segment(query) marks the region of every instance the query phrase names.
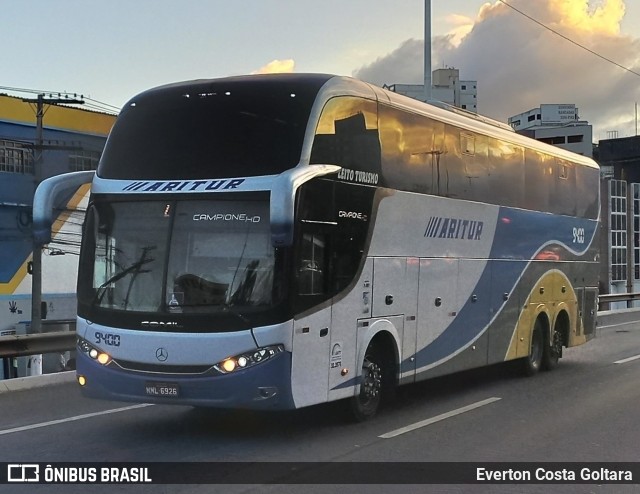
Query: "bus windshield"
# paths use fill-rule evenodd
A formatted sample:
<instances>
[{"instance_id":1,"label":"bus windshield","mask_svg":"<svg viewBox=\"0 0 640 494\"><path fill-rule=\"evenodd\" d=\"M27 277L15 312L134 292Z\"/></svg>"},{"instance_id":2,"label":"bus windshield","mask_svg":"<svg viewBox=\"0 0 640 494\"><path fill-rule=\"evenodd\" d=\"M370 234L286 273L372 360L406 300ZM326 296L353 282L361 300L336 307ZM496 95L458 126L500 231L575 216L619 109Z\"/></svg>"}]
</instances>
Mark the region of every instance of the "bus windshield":
<instances>
[{"instance_id":1,"label":"bus windshield","mask_svg":"<svg viewBox=\"0 0 640 494\"><path fill-rule=\"evenodd\" d=\"M268 203L256 201L192 200L193 201L97 202L88 210L86 234L89 238L82 254L82 266L79 292L85 303L93 308L120 311L184 314L209 314L237 309L239 313L269 308L274 304L274 279L275 251L271 243L268 215Z\"/></svg>"}]
</instances>

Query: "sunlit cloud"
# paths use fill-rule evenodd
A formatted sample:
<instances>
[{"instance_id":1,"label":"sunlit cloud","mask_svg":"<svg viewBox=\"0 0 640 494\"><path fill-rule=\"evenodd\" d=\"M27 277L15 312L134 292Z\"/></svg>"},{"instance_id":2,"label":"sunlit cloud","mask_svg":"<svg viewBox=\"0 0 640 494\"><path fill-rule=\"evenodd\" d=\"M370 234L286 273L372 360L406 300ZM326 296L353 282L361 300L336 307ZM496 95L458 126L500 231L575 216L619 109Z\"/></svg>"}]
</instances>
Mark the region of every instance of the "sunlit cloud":
<instances>
[{"instance_id":1,"label":"sunlit cloud","mask_svg":"<svg viewBox=\"0 0 640 494\"><path fill-rule=\"evenodd\" d=\"M594 139L606 138L607 131L618 130L621 137L635 133L633 122L635 101L640 101L640 78L580 48L518 13L501 2L495 1L482 5L470 29L464 17L449 17L451 31L445 36L434 37L432 41L432 68L445 66L459 68L462 80L478 80L478 108L480 113L504 121L511 116L546 103L572 103L579 107L581 119L587 120L594 125ZM640 73L640 39L622 33L620 28L625 12L625 0L509 0L510 4L554 30L597 53L635 71ZM423 79L423 40L409 39L391 52L354 71L353 76L376 84L421 83Z\"/></svg>"},{"instance_id":2,"label":"sunlit cloud","mask_svg":"<svg viewBox=\"0 0 640 494\"><path fill-rule=\"evenodd\" d=\"M275 59L262 67L250 73L253 74L259 74L282 73L289 73L294 72L295 66L295 62L293 59L289 59L281 60Z\"/></svg>"},{"instance_id":3,"label":"sunlit cloud","mask_svg":"<svg viewBox=\"0 0 640 494\"><path fill-rule=\"evenodd\" d=\"M449 31L450 41L453 45L458 46L466 35L471 31L474 25L474 19L470 18L470 17L458 14L450 14L445 19L446 22L453 27Z\"/></svg>"},{"instance_id":4,"label":"sunlit cloud","mask_svg":"<svg viewBox=\"0 0 640 494\"><path fill-rule=\"evenodd\" d=\"M620 34L620 24L625 13L625 5L623 0L607 0L600 2L590 2L586 0L551 0L552 11L559 14L558 20L558 25L564 27L577 31L614 36Z\"/></svg>"}]
</instances>

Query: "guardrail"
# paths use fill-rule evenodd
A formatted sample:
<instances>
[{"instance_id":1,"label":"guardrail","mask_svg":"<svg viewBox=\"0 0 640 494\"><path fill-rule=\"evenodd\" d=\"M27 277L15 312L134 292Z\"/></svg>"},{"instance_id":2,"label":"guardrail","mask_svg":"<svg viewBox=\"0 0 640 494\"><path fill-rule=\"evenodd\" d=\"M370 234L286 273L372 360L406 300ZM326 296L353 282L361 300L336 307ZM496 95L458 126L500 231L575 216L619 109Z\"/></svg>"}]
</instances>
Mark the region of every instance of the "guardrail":
<instances>
[{"instance_id":1,"label":"guardrail","mask_svg":"<svg viewBox=\"0 0 640 494\"><path fill-rule=\"evenodd\" d=\"M640 293L605 293L598 296L598 311L605 311L611 309L611 304L618 302L626 302L628 310L634 306L633 302L639 300L640 300Z\"/></svg>"},{"instance_id":2,"label":"guardrail","mask_svg":"<svg viewBox=\"0 0 640 494\"><path fill-rule=\"evenodd\" d=\"M26 356L57 352L65 352L75 349L76 336L75 331L61 331L48 333L20 335L12 335L0 337L0 358L8 358Z\"/></svg>"},{"instance_id":3,"label":"guardrail","mask_svg":"<svg viewBox=\"0 0 640 494\"><path fill-rule=\"evenodd\" d=\"M640 300L640 293L623 293L621 294L605 294L599 295L598 299L600 304L607 304L615 302L622 302L626 301L629 302L633 301Z\"/></svg>"},{"instance_id":4,"label":"guardrail","mask_svg":"<svg viewBox=\"0 0 640 494\"><path fill-rule=\"evenodd\" d=\"M0 336L0 358L10 358L58 352L66 352L74 349L76 342L76 334L75 330L76 322L73 318L73 320L56 320L42 321L43 328L46 332L34 334L15 334ZM69 329L65 331L46 331L47 327L50 328L61 327L66 325Z\"/></svg>"},{"instance_id":5,"label":"guardrail","mask_svg":"<svg viewBox=\"0 0 640 494\"><path fill-rule=\"evenodd\" d=\"M66 320L62 321L43 321L43 325L68 324L70 331L57 331L33 334L0 336L0 358L10 358L57 352L72 351L76 346L75 320ZM599 296L600 312L609 319L612 314L619 311L602 311L602 306L609 303L640 300L640 293L625 293L621 294L604 294ZM635 321L635 315L627 310L627 320L630 315ZM640 310L636 319L640 322Z\"/></svg>"}]
</instances>

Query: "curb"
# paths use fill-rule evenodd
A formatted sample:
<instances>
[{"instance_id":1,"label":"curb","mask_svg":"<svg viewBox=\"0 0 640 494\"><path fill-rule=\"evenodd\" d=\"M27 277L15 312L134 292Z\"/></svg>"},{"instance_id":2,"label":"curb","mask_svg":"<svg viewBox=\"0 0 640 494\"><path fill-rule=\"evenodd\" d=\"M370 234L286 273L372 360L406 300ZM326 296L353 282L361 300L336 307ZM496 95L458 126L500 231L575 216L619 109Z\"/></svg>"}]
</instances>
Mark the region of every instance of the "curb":
<instances>
[{"instance_id":1,"label":"curb","mask_svg":"<svg viewBox=\"0 0 640 494\"><path fill-rule=\"evenodd\" d=\"M37 376L32 376L10 379L0 380L0 394L7 392L18 391L72 382L76 379L76 371L65 371L67 372L62 372Z\"/></svg>"},{"instance_id":2,"label":"curb","mask_svg":"<svg viewBox=\"0 0 640 494\"><path fill-rule=\"evenodd\" d=\"M630 308L628 309L622 309L606 311L599 311L597 314L597 326L600 330L614 326L621 326L638 325L640 322L640 308Z\"/></svg>"}]
</instances>

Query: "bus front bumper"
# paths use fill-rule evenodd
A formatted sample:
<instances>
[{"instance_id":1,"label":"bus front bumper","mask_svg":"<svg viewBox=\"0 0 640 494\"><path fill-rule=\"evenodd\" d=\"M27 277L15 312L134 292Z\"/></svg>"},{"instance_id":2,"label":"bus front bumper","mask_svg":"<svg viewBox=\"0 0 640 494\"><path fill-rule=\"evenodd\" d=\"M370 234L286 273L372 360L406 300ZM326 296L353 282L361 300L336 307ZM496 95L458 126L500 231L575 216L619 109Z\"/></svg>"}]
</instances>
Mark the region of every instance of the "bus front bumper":
<instances>
[{"instance_id":1,"label":"bus front bumper","mask_svg":"<svg viewBox=\"0 0 640 494\"><path fill-rule=\"evenodd\" d=\"M291 353L284 352L265 362L250 368L222 375L185 375L127 371L112 364L105 367L81 352L77 352L77 376L83 395L92 398L130 402L184 405L218 408L233 408L267 410L282 410L295 408L292 397L291 386Z\"/></svg>"}]
</instances>

